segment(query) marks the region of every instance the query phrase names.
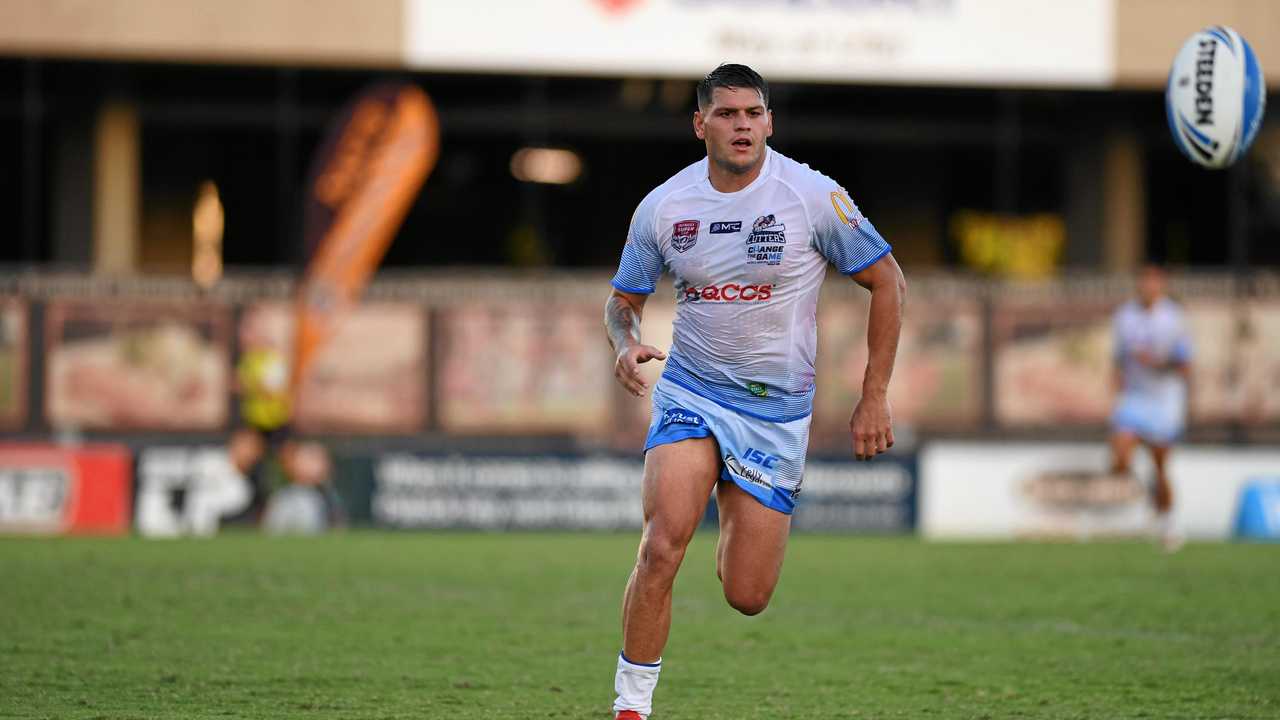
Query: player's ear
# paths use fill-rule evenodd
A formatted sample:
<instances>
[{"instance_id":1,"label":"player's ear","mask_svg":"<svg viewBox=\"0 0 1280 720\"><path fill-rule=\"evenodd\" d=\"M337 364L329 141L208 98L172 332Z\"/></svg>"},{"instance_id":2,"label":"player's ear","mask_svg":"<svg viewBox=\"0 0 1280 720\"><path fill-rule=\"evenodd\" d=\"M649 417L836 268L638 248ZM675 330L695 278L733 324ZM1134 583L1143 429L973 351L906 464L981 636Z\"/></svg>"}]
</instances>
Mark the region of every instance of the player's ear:
<instances>
[{"instance_id":1,"label":"player's ear","mask_svg":"<svg viewBox=\"0 0 1280 720\"><path fill-rule=\"evenodd\" d=\"M700 140L705 139L704 119L700 110L695 110L693 117L693 127L695 135Z\"/></svg>"},{"instance_id":2,"label":"player's ear","mask_svg":"<svg viewBox=\"0 0 1280 720\"><path fill-rule=\"evenodd\" d=\"M765 137L767 138L772 136L773 132L773 115L771 109L766 111L767 113L767 124L765 130Z\"/></svg>"}]
</instances>

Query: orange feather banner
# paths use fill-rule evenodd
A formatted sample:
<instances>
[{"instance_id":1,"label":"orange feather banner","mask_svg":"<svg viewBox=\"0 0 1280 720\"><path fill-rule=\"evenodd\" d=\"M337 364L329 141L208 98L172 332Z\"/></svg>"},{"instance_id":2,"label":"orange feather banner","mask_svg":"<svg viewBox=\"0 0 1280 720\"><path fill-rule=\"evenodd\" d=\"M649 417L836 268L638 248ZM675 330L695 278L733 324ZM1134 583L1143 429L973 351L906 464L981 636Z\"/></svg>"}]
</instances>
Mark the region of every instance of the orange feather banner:
<instances>
[{"instance_id":1,"label":"orange feather banner","mask_svg":"<svg viewBox=\"0 0 1280 720\"><path fill-rule=\"evenodd\" d=\"M380 263L439 155L439 127L436 113L427 95L415 85L382 84L365 91L344 110L318 151L308 183L303 235L311 254L296 300L297 317L290 388L296 400L311 363L343 318L357 302Z\"/></svg>"}]
</instances>

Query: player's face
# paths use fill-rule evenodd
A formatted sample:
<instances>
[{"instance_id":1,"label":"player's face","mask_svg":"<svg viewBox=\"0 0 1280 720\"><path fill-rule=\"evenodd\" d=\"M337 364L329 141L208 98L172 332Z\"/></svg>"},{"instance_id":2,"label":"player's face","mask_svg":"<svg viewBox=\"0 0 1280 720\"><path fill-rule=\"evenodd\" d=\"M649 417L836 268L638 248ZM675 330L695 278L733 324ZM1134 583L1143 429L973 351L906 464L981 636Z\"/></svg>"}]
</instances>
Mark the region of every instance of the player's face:
<instances>
[{"instance_id":1,"label":"player's face","mask_svg":"<svg viewBox=\"0 0 1280 720\"><path fill-rule=\"evenodd\" d=\"M1164 272L1158 268L1148 267L1143 270L1139 276L1138 283L1138 291L1142 303L1147 306L1151 306L1165 294L1166 281Z\"/></svg>"},{"instance_id":2,"label":"player's face","mask_svg":"<svg viewBox=\"0 0 1280 720\"><path fill-rule=\"evenodd\" d=\"M772 117L758 90L751 88L730 88L718 87L713 89L711 104L694 113L694 127L696 136L705 141L709 159L721 168L737 174L745 174L756 168L763 162L766 139L772 135Z\"/></svg>"}]
</instances>

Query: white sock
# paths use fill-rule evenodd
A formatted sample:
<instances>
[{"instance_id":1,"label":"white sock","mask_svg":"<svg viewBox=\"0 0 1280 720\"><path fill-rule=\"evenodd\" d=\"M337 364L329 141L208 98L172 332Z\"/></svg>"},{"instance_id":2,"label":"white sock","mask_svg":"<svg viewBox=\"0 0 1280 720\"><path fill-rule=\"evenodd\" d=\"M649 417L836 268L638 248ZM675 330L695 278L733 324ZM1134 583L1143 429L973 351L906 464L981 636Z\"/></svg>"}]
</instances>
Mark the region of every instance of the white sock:
<instances>
[{"instance_id":1,"label":"white sock","mask_svg":"<svg viewBox=\"0 0 1280 720\"><path fill-rule=\"evenodd\" d=\"M618 659L615 680L615 690L618 694L613 706L614 713L624 710L632 710L647 718L652 709L652 696L657 684L661 666L661 658L654 664L638 664L630 662L621 652Z\"/></svg>"}]
</instances>

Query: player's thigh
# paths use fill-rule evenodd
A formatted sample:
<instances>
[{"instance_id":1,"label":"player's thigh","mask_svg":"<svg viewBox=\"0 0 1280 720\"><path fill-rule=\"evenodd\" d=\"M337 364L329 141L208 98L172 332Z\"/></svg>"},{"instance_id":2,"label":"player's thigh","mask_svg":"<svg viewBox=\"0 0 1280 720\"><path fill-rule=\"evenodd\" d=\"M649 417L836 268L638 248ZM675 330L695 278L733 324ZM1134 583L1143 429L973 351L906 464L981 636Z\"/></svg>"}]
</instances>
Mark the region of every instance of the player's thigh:
<instances>
[{"instance_id":1,"label":"player's thigh","mask_svg":"<svg viewBox=\"0 0 1280 720\"><path fill-rule=\"evenodd\" d=\"M659 534L663 539L687 543L700 522L719 474L718 445L713 437L687 439L672 443L655 446L646 453L642 495L645 538Z\"/></svg>"},{"instance_id":2,"label":"player's thigh","mask_svg":"<svg viewBox=\"0 0 1280 720\"><path fill-rule=\"evenodd\" d=\"M731 597L735 594L751 597L762 597L766 603L779 579L790 529L791 516L765 506L732 482L721 482L717 489L717 500L720 520L720 538L717 550L717 569L725 588L726 595Z\"/></svg>"}]
</instances>

